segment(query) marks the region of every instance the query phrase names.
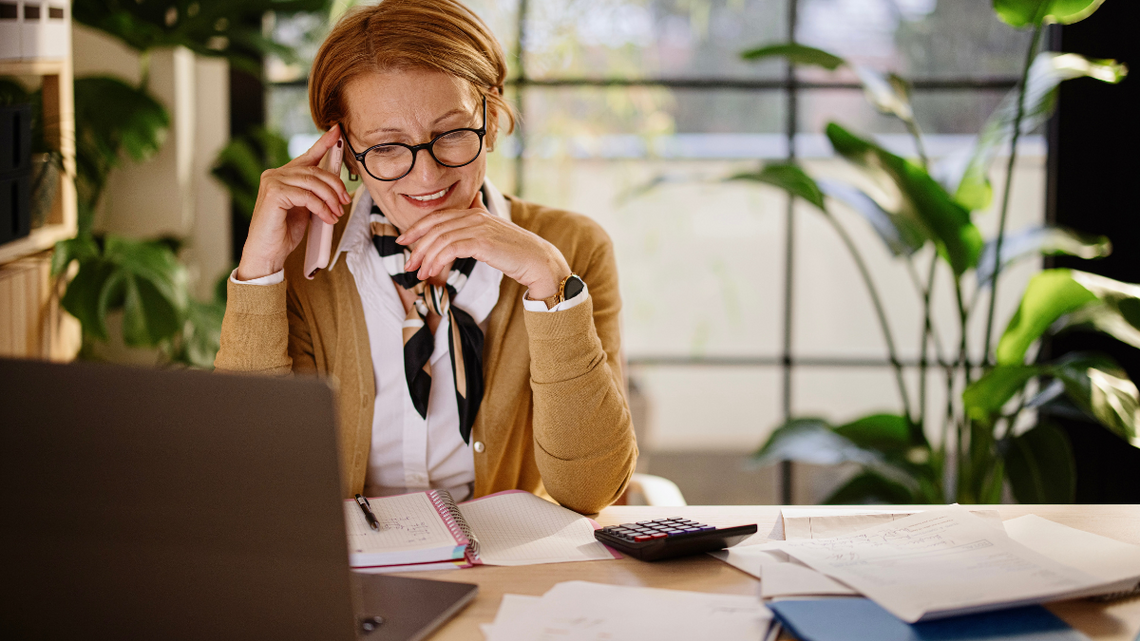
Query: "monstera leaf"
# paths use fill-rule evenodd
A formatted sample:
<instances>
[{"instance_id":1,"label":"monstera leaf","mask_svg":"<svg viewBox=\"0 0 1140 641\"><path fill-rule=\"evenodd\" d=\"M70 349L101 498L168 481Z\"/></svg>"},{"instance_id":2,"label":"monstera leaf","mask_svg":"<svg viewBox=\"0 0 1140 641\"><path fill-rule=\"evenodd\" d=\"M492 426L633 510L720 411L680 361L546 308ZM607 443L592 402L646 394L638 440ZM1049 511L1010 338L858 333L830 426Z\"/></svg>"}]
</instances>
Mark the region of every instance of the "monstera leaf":
<instances>
[{"instance_id":1,"label":"monstera leaf","mask_svg":"<svg viewBox=\"0 0 1140 641\"><path fill-rule=\"evenodd\" d=\"M90 239L72 241L67 249L69 253L55 265L62 272L71 260L79 260L79 271L69 284L61 302L66 310L80 320L85 333L102 340L108 340L107 315L116 310L123 310L123 343L132 346L154 347L169 339L182 330L188 303L186 273L167 243L160 241L138 241L115 236L106 236L101 250L93 254L90 249L99 247Z\"/></svg>"}]
</instances>

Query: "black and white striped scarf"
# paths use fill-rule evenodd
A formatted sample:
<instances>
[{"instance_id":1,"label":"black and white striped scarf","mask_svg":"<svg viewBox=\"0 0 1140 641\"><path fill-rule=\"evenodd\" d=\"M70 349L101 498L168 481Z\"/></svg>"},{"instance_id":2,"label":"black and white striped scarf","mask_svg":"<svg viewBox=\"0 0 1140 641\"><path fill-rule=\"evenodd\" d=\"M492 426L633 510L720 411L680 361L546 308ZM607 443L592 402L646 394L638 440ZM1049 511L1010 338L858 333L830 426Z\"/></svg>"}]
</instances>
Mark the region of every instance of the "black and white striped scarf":
<instances>
[{"instance_id":1,"label":"black and white striped scarf","mask_svg":"<svg viewBox=\"0 0 1140 641\"><path fill-rule=\"evenodd\" d=\"M394 242L401 232L389 222L377 206L373 204L368 218L373 242L386 269L397 285L414 292L418 297L407 314L403 326L405 372L409 392L414 406L420 416L426 419L431 385L430 358L434 349L434 338L427 323L428 314L435 314L448 319L450 330L448 334L450 357L459 413L460 434L466 444L470 442L470 435L484 392L482 357L484 338L482 331L471 315L450 303L463 288L477 261L473 258L458 259L453 264L445 286L438 286L419 280L414 272L405 272L404 266L411 253L410 249Z\"/></svg>"}]
</instances>

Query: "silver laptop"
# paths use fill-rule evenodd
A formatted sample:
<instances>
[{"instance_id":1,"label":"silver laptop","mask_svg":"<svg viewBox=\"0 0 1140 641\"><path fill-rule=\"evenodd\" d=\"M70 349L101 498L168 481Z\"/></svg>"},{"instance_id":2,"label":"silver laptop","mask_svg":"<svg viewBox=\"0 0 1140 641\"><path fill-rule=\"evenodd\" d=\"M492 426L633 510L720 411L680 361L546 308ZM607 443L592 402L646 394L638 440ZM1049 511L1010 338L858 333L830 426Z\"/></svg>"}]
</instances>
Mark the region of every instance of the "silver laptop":
<instances>
[{"instance_id":1,"label":"silver laptop","mask_svg":"<svg viewBox=\"0 0 1140 641\"><path fill-rule=\"evenodd\" d=\"M333 398L326 384L314 379L273 379L182 371L156 371L95 364L61 364L0 360L0 630L4 638L227 639L304 639L400 641L423 639L475 597L477 585L358 574L349 571L339 472Z\"/></svg>"}]
</instances>

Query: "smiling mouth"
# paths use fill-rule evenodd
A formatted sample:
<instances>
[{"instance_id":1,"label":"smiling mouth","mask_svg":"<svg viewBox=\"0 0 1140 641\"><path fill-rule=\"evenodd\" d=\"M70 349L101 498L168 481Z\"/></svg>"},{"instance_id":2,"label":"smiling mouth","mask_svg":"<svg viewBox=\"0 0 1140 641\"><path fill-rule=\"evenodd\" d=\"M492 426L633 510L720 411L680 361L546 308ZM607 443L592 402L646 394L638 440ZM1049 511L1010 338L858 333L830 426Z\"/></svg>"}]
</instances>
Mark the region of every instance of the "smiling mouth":
<instances>
[{"instance_id":1,"label":"smiling mouth","mask_svg":"<svg viewBox=\"0 0 1140 641\"><path fill-rule=\"evenodd\" d=\"M454 185L453 185L432 193L423 195L415 196L407 194L403 194L409 199L420 202L428 202L442 198L451 190Z\"/></svg>"}]
</instances>

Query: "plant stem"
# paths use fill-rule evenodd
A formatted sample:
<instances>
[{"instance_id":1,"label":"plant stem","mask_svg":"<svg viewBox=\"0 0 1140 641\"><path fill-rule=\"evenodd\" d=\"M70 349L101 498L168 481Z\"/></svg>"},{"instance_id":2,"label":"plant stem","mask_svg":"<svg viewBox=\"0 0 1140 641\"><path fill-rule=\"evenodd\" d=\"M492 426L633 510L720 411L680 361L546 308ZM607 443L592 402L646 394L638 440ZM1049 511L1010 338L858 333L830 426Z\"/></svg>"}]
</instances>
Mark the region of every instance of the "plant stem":
<instances>
[{"instance_id":1,"label":"plant stem","mask_svg":"<svg viewBox=\"0 0 1140 641\"><path fill-rule=\"evenodd\" d=\"M972 381L972 365L969 360L968 345L968 324L969 314L964 301L960 277L956 274L954 280L956 299L959 313L960 333L959 353L955 369L961 370L964 378L964 388L969 386ZM963 452L963 437L969 437L970 423L969 417L963 410L960 420L956 421L957 491L958 499L962 498L963 483L971 487L969 476L972 470L970 457ZM951 392L947 403L952 403L954 396ZM971 494L969 499L974 500Z\"/></svg>"},{"instance_id":2,"label":"plant stem","mask_svg":"<svg viewBox=\"0 0 1140 641\"><path fill-rule=\"evenodd\" d=\"M913 119L903 120L916 145L916 149L924 170L929 171L929 162L922 139L920 131L917 124Z\"/></svg>"},{"instance_id":3,"label":"plant stem","mask_svg":"<svg viewBox=\"0 0 1140 641\"><path fill-rule=\"evenodd\" d=\"M928 348L932 333L931 304L931 299L938 256L936 251L931 259L926 285L922 289L924 319L922 336L920 348L920 357L919 366L920 372L919 405L919 416L918 421L919 429L925 434L926 402L926 389L928 369ZM941 357L940 348L935 355Z\"/></svg>"},{"instance_id":4,"label":"plant stem","mask_svg":"<svg viewBox=\"0 0 1140 641\"><path fill-rule=\"evenodd\" d=\"M894 369L905 415L909 421L913 422L909 396L906 386L901 363L898 357L888 320L882 302L870 273L861 255L852 239L836 218L829 213L824 212L824 216L831 224L849 251L865 283L883 333L888 352L889 359Z\"/></svg>"},{"instance_id":5,"label":"plant stem","mask_svg":"<svg viewBox=\"0 0 1140 641\"><path fill-rule=\"evenodd\" d=\"M920 276L916 270L912 259L908 258L906 262L908 274L915 287L917 293L924 299L928 296L932 296L933 278L934 267L937 263L938 258L936 254L932 259L932 264L926 285L924 285ZM935 358L933 362L945 365L944 358L944 350L940 334L932 316L930 319L930 339L933 345Z\"/></svg>"},{"instance_id":6,"label":"plant stem","mask_svg":"<svg viewBox=\"0 0 1140 641\"><path fill-rule=\"evenodd\" d=\"M999 229L995 244L995 254L986 327L984 337L983 364L990 364L990 349L995 312L995 307L998 294L998 282L1002 264L1002 251L1012 190L1017 149L1021 133L1021 123L1024 117L1026 95L1029 72L1035 56L1037 46L1043 26L1039 23L1035 27L1025 60L1018 89L1018 98L1011 140L1011 144L999 221Z\"/></svg>"}]
</instances>

